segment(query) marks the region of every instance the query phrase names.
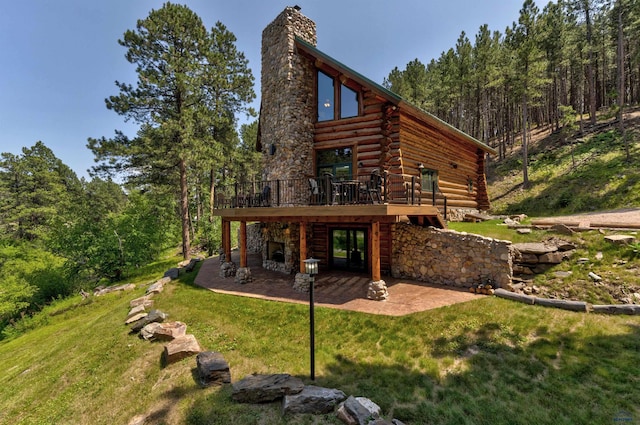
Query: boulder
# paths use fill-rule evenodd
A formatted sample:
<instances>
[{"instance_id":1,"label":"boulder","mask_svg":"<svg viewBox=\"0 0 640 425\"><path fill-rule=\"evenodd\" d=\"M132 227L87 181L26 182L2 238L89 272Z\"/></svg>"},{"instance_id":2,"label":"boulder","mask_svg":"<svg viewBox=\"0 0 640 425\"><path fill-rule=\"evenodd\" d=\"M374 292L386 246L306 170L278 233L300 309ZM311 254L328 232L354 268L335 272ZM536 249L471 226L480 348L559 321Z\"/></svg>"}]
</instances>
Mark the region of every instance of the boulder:
<instances>
[{"instance_id":1,"label":"boulder","mask_svg":"<svg viewBox=\"0 0 640 425\"><path fill-rule=\"evenodd\" d=\"M128 325L132 323L133 323L144 320L147 316L148 315L146 312L142 312L129 317L125 320L125 324Z\"/></svg>"},{"instance_id":2,"label":"boulder","mask_svg":"<svg viewBox=\"0 0 640 425\"><path fill-rule=\"evenodd\" d=\"M381 410L379 406L369 399L364 397L356 397L350 396L341 405L342 414L338 414L343 417L345 413L355 421L344 422L349 424L352 423L360 425L368 425L372 419L374 420L380 418L380 414Z\"/></svg>"},{"instance_id":3,"label":"boulder","mask_svg":"<svg viewBox=\"0 0 640 425\"><path fill-rule=\"evenodd\" d=\"M190 272L194 270L195 266L203 259L199 258L193 258L188 261L190 262L184 266L184 270L187 272Z\"/></svg>"},{"instance_id":4,"label":"boulder","mask_svg":"<svg viewBox=\"0 0 640 425\"><path fill-rule=\"evenodd\" d=\"M148 287L146 291L146 294L150 294L159 293L163 291L164 287L164 285L170 282L172 280L168 277L162 277L164 278L158 280Z\"/></svg>"},{"instance_id":5,"label":"boulder","mask_svg":"<svg viewBox=\"0 0 640 425\"><path fill-rule=\"evenodd\" d=\"M557 251L554 252L551 252L543 254L538 257L538 261L541 263L550 264L561 264L565 256L565 254L561 252Z\"/></svg>"},{"instance_id":6,"label":"boulder","mask_svg":"<svg viewBox=\"0 0 640 425\"><path fill-rule=\"evenodd\" d=\"M171 341L178 337L186 335L187 325L181 322L177 321L175 322L161 323L157 322L153 322L146 325L141 329L140 334L141 337L146 340L156 340Z\"/></svg>"},{"instance_id":7,"label":"boulder","mask_svg":"<svg viewBox=\"0 0 640 425\"><path fill-rule=\"evenodd\" d=\"M624 235L616 234L618 235L613 235L605 236L605 240L611 243L619 245L624 245L633 243L635 241L635 237L630 235Z\"/></svg>"},{"instance_id":8,"label":"boulder","mask_svg":"<svg viewBox=\"0 0 640 425\"><path fill-rule=\"evenodd\" d=\"M300 379L287 374L275 374L267 375L253 374L233 384L232 398L236 401L246 403L257 403L270 402L287 395L300 393L304 388L304 384Z\"/></svg>"},{"instance_id":9,"label":"boulder","mask_svg":"<svg viewBox=\"0 0 640 425\"><path fill-rule=\"evenodd\" d=\"M136 321L133 325L131 329L132 332L138 332L145 326L150 323L155 322L163 322L169 315L157 309L153 309L145 316Z\"/></svg>"},{"instance_id":10,"label":"boulder","mask_svg":"<svg viewBox=\"0 0 640 425\"><path fill-rule=\"evenodd\" d=\"M178 279L179 277L180 269L178 268L171 268L165 272L163 277L168 278L169 278L172 280Z\"/></svg>"},{"instance_id":11,"label":"boulder","mask_svg":"<svg viewBox=\"0 0 640 425\"><path fill-rule=\"evenodd\" d=\"M335 389L331 389L310 385L305 387L300 393L291 395L284 395L282 407L283 414L292 413L299 413L322 414L333 412L338 404L346 399L346 395L342 391Z\"/></svg>"},{"instance_id":12,"label":"boulder","mask_svg":"<svg viewBox=\"0 0 640 425\"><path fill-rule=\"evenodd\" d=\"M593 305L591 310L595 313L617 314L636 315L640 315L640 305L630 304L617 304L615 305Z\"/></svg>"},{"instance_id":13,"label":"boulder","mask_svg":"<svg viewBox=\"0 0 640 425\"><path fill-rule=\"evenodd\" d=\"M151 299L152 295L150 294L135 299L130 301L129 305L131 309L132 308L135 307L139 305L143 305L145 309L150 307L153 306L153 300Z\"/></svg>"},{"instance_id":14,"label":"boulder","mask_svg":"<svg viewBox=\"0 0 640 425\"><path fill-rule=\"evenodd\" d=\"M196 359L197 368L200 381L203 386L216 385L220 385L231 382L230 368L228 363L224 358L222 354L218 352L205 351L197 354Z\"/></svg>"},{"instance_id":15,"label":"boulder","mask_svg":"<svg viewBox=\"0 0 640 425\"><path fill-rule=\"evenodd\" d=\"M553 232L562 234L567 235L571 235L575 232L570 228L564 224L560 223L556 224L554 224L549 230Z\"/></svg>"},{"instance_id":16,"label":"boulder","mask_svg":"<svg viewBox=\"0 0 640 425\"><path fill-rule=\"evenodd\" d=\"M129 314L128 312L127 319L128 319L134 316L145 312L145 308L144 305L140 304L130 309Z\"/></svg>"},{"instance_id":17,"label":"boulder","mask_svg":"<svg viewBox=\"0 0 640 425\"><path fill-rule=\"evenodd\" d=\"M162 364L165 366L179 361L183 359L197 354L202 351L198 342L194 335L189 334L176 338L164 347L164 350L162 356Z\"/></svg>"}]
</instances>

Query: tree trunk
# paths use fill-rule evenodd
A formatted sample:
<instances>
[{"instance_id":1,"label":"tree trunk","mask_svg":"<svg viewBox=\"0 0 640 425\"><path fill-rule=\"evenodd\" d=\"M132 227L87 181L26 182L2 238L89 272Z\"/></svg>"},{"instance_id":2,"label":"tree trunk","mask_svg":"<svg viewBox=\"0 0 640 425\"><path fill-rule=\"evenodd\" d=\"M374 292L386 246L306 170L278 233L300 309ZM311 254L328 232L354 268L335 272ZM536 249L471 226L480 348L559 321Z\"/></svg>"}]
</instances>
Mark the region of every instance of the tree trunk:
<instances>
[{"instance_id":1,"label":"tree trunk","mask_svg":"<svg viewBox=\"0 0 640 425\"><path fill-rule=\"evenodd\" d=\"M617 52L618 56L617 60L618 76L618 97L617 101L618 107L618 128L625 145L626 159L628 163L630 160L630 153L629 142L625 136L625 129L623 117L624 106L625 80L624 65L625 67L624 54L624 48L623 17L622 0L617 0L618 16L618 35Z\"/></svg>"},{"instance_id":2,"label":"tree trunk","mask_svg":"<svg viewBox=\"0 0 640 425\"><path fill-rule=\"evenodd\" d=\"M527 101L526 88L523 96L522 113L522 152L523 156L522 160L523 164L523 188L529 188L528 169L528 147L527 134L528 120Z\"/></svg>"},{"instance_id":3,"label":"tree trunk","mask_svg":"<svg viewBox=\"0 0 640 425\"><path fill-rule=\"evenodd\" d=\"M180 208L182 232L182 251L184 259L190 259L190 231L189 208L189 204L187 180L187 169L185 159L180 159L179 167L180 171Z\"/></svg>"},{"instance_id":4,"label":"tree trunk","mask_svg":"<svg viewBox=\"0 0 640 425\"><path fill-rule=\"evenodd\" d=\"M592 33L592 27L590 9L587 2L585 9L587 46L588 52L587 73L589 96L589 103L590 123L595 126L596 123L597 102L596 99L596 83L594 69L594 67Z\"/></svg>"},{"instance_id":5,"label":"tree trunk","mask_svg":"<svg viewBox=\"0 0 640 425\"><path fill-rule=\"evenodd\" d=\"M214 212L215 190L215 173L213 169L213 167L210 171L210 175L209 198L209 222L211 223L213 222Z\"/></svg>"}]
</instances>

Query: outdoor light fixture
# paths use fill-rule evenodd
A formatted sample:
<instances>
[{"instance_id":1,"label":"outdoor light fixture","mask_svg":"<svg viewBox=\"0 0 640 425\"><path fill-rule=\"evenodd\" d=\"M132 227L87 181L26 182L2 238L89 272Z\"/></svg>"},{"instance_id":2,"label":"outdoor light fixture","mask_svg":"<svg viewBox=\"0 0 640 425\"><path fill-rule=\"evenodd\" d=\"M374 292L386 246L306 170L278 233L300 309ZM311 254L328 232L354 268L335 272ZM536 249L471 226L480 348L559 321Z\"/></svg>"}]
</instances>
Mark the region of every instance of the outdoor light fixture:
<instances>
[{"instance_id":1,"label":"outdoor light fixture","mask_svg":"<svg viewBox=\"0 0 640 425\"><path fill-rule=\"evenodd\" d=\"M418 169L420 169L420 170L424 169L424 164L421 162L419 162L418 165Z\"/></svg>"},{"instance_id":2,"label":"outdoor light fixture","mask_svg":"<svg viewBox=\"0 0 640 425\"><path fill-rule=\"evenodd\" d=\"M314 309L314 289L315 277L318 273L318 266L319 260L317 259L311 258L304 260L305 266L305 272L310 276L309 287L309 297L310 313L309 317L310 327L310 379L315 381L315 338Z\"/></svg>"}]
</instances>

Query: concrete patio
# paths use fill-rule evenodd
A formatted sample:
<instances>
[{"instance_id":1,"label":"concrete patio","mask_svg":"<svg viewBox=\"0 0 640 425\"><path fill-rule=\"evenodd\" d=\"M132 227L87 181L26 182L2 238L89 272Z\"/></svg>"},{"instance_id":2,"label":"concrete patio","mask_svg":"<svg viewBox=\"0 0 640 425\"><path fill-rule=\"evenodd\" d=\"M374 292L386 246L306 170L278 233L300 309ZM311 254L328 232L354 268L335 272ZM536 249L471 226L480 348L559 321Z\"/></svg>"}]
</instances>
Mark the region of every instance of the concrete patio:
<instances>
[{"instance_id":1,"label":"concrete patio","mask_svg":"<svg viewBox=\"0 0 640 425\"><path fill-rule=\"evenodd\" d=\"M478 299L484 295L472 294L465 289L432 285L422 282L394 278L387 276L383 277L388 287L389 297L387 301L374 301L366 299L367 289L370 278L365 275L334 270L329 271L321 269L316 279L314 295L315 305L324 307L390 316L400 316ZM261 255L251 253L248 257L248 265L251 269L253 281L246 284L239 284L232 278L223 278L219 276L220 262L216 256L205 260L195 280L196 284L214 292L283 302L309 304L309 293L295 291L292 287L294 276L263 269ZM238 252L234 251L231 256L234 263L239 264Z\"/></svg>"}]
</instances>

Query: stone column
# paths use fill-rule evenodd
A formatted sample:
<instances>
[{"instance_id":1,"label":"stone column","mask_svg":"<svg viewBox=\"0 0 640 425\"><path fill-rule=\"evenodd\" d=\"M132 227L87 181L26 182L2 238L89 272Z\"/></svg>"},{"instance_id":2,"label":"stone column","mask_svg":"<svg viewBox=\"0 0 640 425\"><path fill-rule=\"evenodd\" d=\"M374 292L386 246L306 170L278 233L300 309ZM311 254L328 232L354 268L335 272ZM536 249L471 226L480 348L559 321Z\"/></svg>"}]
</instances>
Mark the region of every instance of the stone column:
<instances>
[{"instance_id":1,"label":"stone column","mask_svg":"<svg viewBox=\"0 0 640 425\"><path fill-rule=\"evenodd\" d=\"M295 47L295 36L315 46L316 42L316 32L315 23L300 13L299 8L287 7L275 20L264 29L262 36L261 108L260 121L260 128L264 175L264 180L289 179L301 178L312 175L314 171L313 156L313 141L315 117L315 68L312 62L299 54Z\"/></svg>"}]
</instances>

